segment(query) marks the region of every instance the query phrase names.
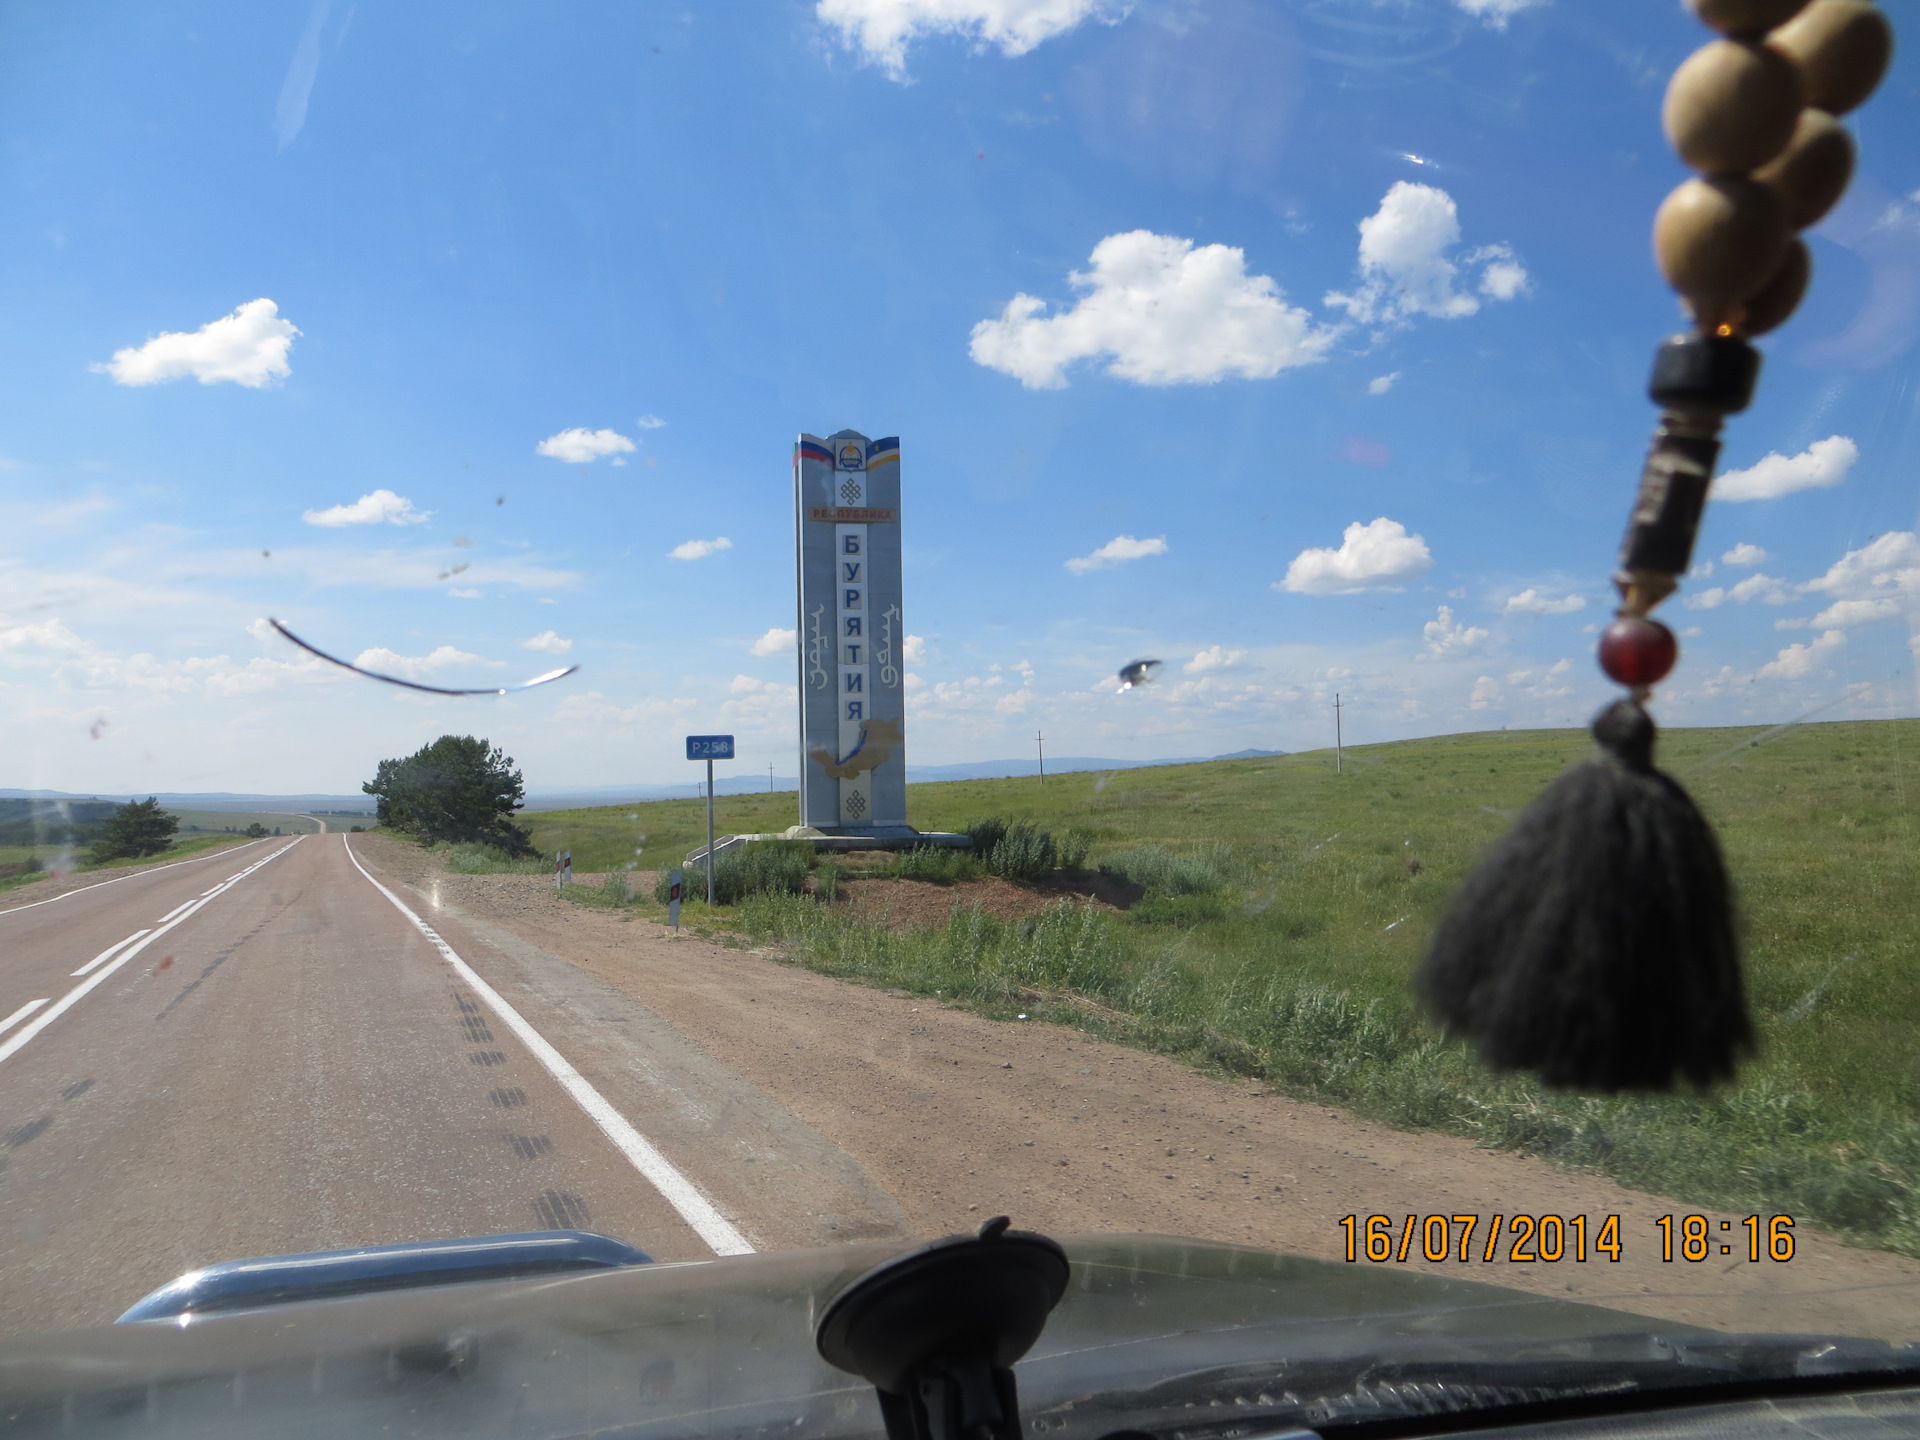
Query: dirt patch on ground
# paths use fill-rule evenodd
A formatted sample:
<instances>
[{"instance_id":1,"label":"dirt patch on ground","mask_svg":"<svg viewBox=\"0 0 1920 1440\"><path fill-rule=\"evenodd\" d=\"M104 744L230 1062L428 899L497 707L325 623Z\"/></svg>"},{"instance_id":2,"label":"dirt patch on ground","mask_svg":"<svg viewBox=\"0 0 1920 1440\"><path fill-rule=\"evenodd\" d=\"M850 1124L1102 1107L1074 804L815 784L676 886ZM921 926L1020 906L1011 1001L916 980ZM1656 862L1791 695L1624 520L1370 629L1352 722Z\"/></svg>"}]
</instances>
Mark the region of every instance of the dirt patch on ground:
<instances>
[{"instance_id":1,"label":"dirt patch on ground","mask_svg":"<svg viewBox=\"0 0 1920 1440\"><path fill-rule=\"evenodd\" d=\"M443 876L421 852L378 837L358 838L387 870L431 892L435 902L497 923L617 986L840 1146L897 1199L915 1234L954 1233L998 1212L1052 1233L1149 1232L1237 1242L1329 1259L1344 1259L1342 1216L1388 1215L1404 1267L1727 1329L1832 1331L1906 1339L1920 1332L1920 1263L1846 1246L1800 1225L1793 1262L1748 1264L1742 1254L1693 1265L1661 1262L1656 1216L1707 1213L1714 1237L1743 1235L1739 1217L1628 1190L1614 1182L1434 1134L1398 1132L1329 1107L1198 1074L1173 1060L1094 1040L1070 1027L989 1020L961 1009L830 979L762 954L730 948L629 915L563 902L540 876ZM1512 1263L1507 1229L1491 1264L1480 1259L1494 1216L1588 1216L1589 1235L1610 1215L1620 1215L1621 1258ZM1478 1216L1471 1261L1425 1261L1420 1228L1399 1239L1406 1215ZM725 1155L673 1155L696 1179Z\"/></svg>"},{"instance_id":2,"label":"dirt patch on ground","mask_svg":"<svg viewBox=\"0 0 1920 1440\"><path fill-rule=\"evenodd\" d=\"M955 908L974 904L1003 921L1028 918L1067 898L1101 909L1124 910L1139 900L1142 888L1097 872L1062 873L1034 885L1017 884L998 877L943 882L879 878L841 882L842 903L865 918L882 921L892 929L944 925Z\"/></svg>"}]
</instances>

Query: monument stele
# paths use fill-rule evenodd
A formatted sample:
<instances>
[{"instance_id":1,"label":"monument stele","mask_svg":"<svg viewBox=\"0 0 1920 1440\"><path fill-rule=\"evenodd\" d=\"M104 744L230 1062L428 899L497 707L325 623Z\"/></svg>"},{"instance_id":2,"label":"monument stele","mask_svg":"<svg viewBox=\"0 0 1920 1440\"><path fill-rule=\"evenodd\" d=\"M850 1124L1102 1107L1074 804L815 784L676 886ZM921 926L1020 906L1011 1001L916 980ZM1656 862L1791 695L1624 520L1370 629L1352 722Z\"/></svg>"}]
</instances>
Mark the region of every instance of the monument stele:
<instances>
[{"instance_id":1,"label":"monument stele","mask_svg":"<svg viewBox=\"0 0 1920 1440\"><path fill-rule=\"evenodd\" d=\"M781 835L730 835L714 843L716 856L739 844L780 838L809 839L821 850L904 849L923 844L965 849L970 843L963 834L916 831L906 820L905 647L902 583L900 451L898 437L875 439L846 429L824 438L802 433L795 446L793 462L796 553L796 612L799 730L799 823ZM688 855L689 863L704 858L705 847Z\"/></svg>"},{"instance_id":2,"label":"monument stele","mask_svg":"<svg viewBox=\"0 0 1920 1440\"><path fill-rule=\"evenodd\" d=\"M874 440L845 429L825 438L802 433L794 450L794 472L800 748L799 814L800 826L827 835L912 836L906 817L904 649L902 578L900 449L897 436Z\"/></svg>"}]
</instances>

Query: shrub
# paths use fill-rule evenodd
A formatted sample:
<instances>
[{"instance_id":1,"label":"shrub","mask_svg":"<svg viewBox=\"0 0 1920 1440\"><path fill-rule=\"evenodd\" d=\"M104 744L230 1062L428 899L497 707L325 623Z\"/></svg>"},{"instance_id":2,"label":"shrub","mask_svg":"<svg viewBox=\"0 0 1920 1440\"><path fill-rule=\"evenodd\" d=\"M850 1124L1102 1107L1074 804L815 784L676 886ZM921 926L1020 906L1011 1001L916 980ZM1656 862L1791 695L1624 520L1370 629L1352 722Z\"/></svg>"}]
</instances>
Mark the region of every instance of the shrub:
<instances>
[{"instance_id":1,"label":"shrub","mask_svg":"<svg viewBox=\"0 0 1920 1440\"><path fill-rule=\"evenodd\" d=\"M1069 829L1061 838L1056 848L1059 867L1066 870L1079 870L1083 868L1094 839L1090 833L1076 829Z\"/></svg>"},{"instance_id":2,"label":"shrub","mask_svg":"<svg viewBox=\"0 0 1920 1440\"><path fill-rule=\"evenodd\" d=\"M1146 844L1110 854L1101 861L1100 871L1143 886L1148 892L1164 896L1214 894L1227 888L1244 876L1244 866L1226 846L1215 842L1202 845L1187 853L1176 852L1157 844Z\"/></svg>"},{"instance_id":3,"label":"shrub","mask_svg":"<svg viewBox=\"0 0 1920 1440\"><path fill-rule=\"evenodd\" d=\"M1010 880L1031 882L1049 874L1056 866L1056 848L1050 833L1040 829L1030 821L1019 821L1009 826L1005 834L991 850L986 862L988 872Z\"/></svg>"},{"instance_id":4,"label":"shrub","mask_svg":"<svg viewBox=\"0 0 1920 1440\"><path fill-rule=\"evenodd\" d=\"M804 889L813 856L813 846L804 842L775 841L758 843L721 852L715 860L714 887L716 903L731 905L751 895L774 894L798 894ZM704 860L684 866L682 899L706 899L706 867ZM671 871L661 871L656 881L654 898L659 904L667 903Z\"/></svg>"},{"instance_id":5,"label":"shrub","mask_svg":"<svg viewBox=\"0 0 1920 1440\"><path fill-rule=\"evenodd\" d=\"M449 871L460 874L551 874L551 865L543 859L517 859L501 847L479 843L467 843L452 845L446 853L444 864Z\"/></svg>"},{"instance_id":6,"label":"shrub","mask_svg":"<svg viewBox=\"0 0 1920 1440\"><path fill-rule=\"evenodd\" d=\"M998 817L988 817L968 824L964 829L972 844L972 854L984 861L1008 831L1008 822Z\"/></svg>"},{"instance_id":7,"label":"shrub","mask_svg":"<svg viewBox=\"0 0 1920 1440\"><path fill-rule=\"evenodd\" d=\"M902 854L897 861L894 872L898 878L915 879L947 883L960 879L977 877L983 871L979 861L968 852L937 846L918 846Z\"/></svg>"}]
</instances>

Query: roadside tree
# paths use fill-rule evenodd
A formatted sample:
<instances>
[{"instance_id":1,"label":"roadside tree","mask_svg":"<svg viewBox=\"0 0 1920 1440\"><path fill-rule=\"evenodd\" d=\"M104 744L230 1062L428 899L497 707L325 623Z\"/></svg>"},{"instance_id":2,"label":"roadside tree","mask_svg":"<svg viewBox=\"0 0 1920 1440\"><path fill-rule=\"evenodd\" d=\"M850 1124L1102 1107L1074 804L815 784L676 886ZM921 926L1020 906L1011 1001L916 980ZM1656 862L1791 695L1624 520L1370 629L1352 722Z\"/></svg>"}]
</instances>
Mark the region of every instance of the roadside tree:
<instances>
[{"instance_id":1,"label":"roadside tree","mask_svg":"<svg viewBox=\"0 0 1920 1440\"><path fill-rule=\"evenodd\" d=\"M374 780L363 784L363 792L376 797L378 823L428 842L479 843L496 846L512 855L531 855L530 831L511 822L524 800L523 778L510 757L484 739L446 735L411 756L380 761Z\"/></svg>"},{"instance_id":2,"label":"roadside tree","mask_svg":"<svg viewBox=\"0 0 1920 1440\"><path fill-rule=\"evenodd\" d=\"M156 797L149 796L148 800L129 803L119 807L102 822L100 836L91 847L91 858L96 863L103 863L112 859L150 856L167 850L179 826L178 817L161 810Z\"/></svg>"}]
</instances>

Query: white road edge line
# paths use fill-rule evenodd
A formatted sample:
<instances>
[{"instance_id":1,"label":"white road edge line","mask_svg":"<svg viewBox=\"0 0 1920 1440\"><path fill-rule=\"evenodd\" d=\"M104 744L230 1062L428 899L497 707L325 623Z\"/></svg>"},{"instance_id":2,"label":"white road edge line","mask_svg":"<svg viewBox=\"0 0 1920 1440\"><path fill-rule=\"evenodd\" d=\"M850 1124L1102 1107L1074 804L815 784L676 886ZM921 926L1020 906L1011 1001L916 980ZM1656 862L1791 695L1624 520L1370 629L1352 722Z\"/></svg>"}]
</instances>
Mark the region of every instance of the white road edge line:
<instances>
[{"instance_id":1,"label":"white road edge line","mask_svg":"<svg viewBox=\"0 0 1920 1440\"><path fill-rule=\"evenodd\" d=\"M112 879L77 888L49 898L0 911L1 916L57 902L73 896L88 893L93 889L184 865L202 863L206 860L223 856L231 856L260 841L248 841L244 844L210 852L206 855L164 865L138 869Z\"/></svg>"},{"instance_id":2,"label":"white road edge line","mask_svg":"<svg viewBox=\"0 0 1920 1440\"><path fill-rule=\"evenodd\" d=\"M147 929L142 929L114 944L71 974L71 978L83 977L95 968L109 959L123 947L149 933Z\"/></svg>"},{"instance_id":3,"label":"white road edge line","mask_svg":"<svg viewBox=\"0 0 1920 1440\"><path fill-rule=\"evenodd\" d=\"M214 898L298 844L301 837L295 837L291 843L257 861L231 877L212 893L199 899L191 908L174 920L159 927L122 951L116 958L73 989L11 1039L0 1045L0 1063L10 1058L55 1020L154 941L191 917Z\"/></svg>"},{"instance_id":4,"label":"white road edge line","mask_svg":"<svg viewBox=\"0 0 1920 1440\"><path fill-rule=\"evenodd\" d=\"M42 998L27 1003L0 1022L0 1034L4 1032L23 1020L48 1003L48 999Z\"/></svg>"},{"instance_id":5,"label":"white road edge line","mask_svg":"<svg viewBox=\"0 0 1920 1440\"><path fill-rule=\"evenodd\" d=\"M410 908L361 864L343 833L343 845L355 868L419 930L457 973L536 1057L633 1165L718 1256L751 1255L755 1248L669 1160L655 1147L444 940Z\"/></svg>"}]
</instances>

